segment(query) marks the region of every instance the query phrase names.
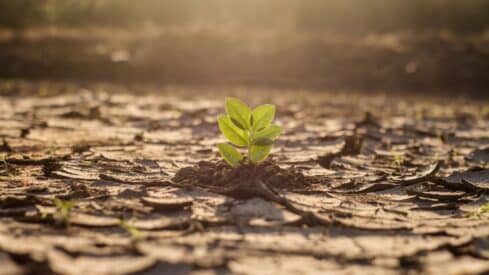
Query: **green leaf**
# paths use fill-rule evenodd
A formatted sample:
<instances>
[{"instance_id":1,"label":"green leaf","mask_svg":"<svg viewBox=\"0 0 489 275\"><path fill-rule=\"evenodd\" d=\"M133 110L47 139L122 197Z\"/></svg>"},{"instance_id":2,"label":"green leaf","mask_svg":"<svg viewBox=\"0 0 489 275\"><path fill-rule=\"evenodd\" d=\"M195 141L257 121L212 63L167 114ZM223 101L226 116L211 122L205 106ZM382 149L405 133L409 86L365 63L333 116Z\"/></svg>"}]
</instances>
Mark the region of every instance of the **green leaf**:
<instances>
[{"instance_id":1,"label":"green leaf","mask_svg":"<svg viewBox=\"0 0 489 275\"><path fill-rule=\"evenodd\" d=\"M254 131L258 130L258 131L263 129L270 125L274 118L276 109L274 105L270 104L267 104L259 106L253 110L252 115L252 122L253 120L252 127Z\"/></svg>"},{"instance_id":2,"label":"green leaf","mask_svg":"<svg viewBox=\"0 0 489 275\"><path fill-rule=\"evenodd\" d=\"M245 131L246 131L246 127L243 125L238 121L231 117L230 119L233 124L239 128Z\"/></svg>"},{"instance_id":3,"label":"green leaf","mask_svg":"<svg viewBox=\"0 0 489 275\"><path fill-rule=\"evenodd\" d=\"M262 130L257 132L254 137L255 139L264 138L268 138L272 140L274 140L282 133L282 129L280 126L276 125L271 125Z\"/></svg>"},{"instance_id":4,"label":"green leaf","mask_svg":"<svg viewBox=\"0 0 489 275\"><path fill-rule=\"evenodd\" d=\"M226 111L230 118L238 123L246 129L250 129L251 128L250 123L251 114L251 110L245 103L238 99L234 98L227 98L226 101Z\"/></svg>"},{"instance_id":5,"label":"green leaf","mask_svg":"<svg viewBox=\"0 0 489 275\"><path fill-rule=\"evenodd\" d=\"M273 140L269 138L265 137L261 137L256 139L255 139L253 143L255 145L264 146L268 145L272 145L273 144Z\"/></svg>"},{"instance_id":6,"label":"green leaf","mask_svg":"<svg viewBox=\"0 0 489 275\"><path fill-rule=\"evenodd\" d=\"M249 157L252 162L258 162L263 160L266 159L270 152L272 147L271 145L262 146L258 145L253 145L250 150L250 154Z\"/></svg>"},{"instance_id":7,"label":"green leaf","mask_svg":"<svg viewBox=\"0 0 489 275\"><path fill-rule=\"evenodd\" d=\"M245 133L233 124L229 118L229 117L223 115L218 118L218 122L219 128L223 135L230 141L234 144L238 146L247 146L248 144L248 138Z\"/></svg>"},{"instance_id":8,"label":"green leaf","mask_svg":"<svg viewBox=\"0 0 489 275\"><path fill-rule=\"evenodd\" d=\"M73 200L67 200L65 201L58 198L55 198L54 200L55 204L58 209L70 209L74 207L75 203Z\"/></svg>"},{"instance_id":9,"label":"green leaf","mask_svg":"<svg viewBox=\"0 0 489 275\"><path fill-rule=\"evenodd\" d=\"M243 159L243 156L232 146L226 143L218 143L217 146L221 155L227 163L234 167L238 166Z\"/></svg>"}]
</instances>

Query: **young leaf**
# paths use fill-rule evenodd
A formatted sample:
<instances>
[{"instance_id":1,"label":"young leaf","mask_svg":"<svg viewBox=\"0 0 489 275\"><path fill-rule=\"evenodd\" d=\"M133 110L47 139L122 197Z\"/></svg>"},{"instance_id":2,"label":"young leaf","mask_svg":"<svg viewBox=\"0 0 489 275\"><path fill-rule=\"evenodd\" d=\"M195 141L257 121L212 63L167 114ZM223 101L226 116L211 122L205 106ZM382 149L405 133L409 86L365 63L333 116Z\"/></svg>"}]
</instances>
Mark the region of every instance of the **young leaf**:
<instances>
[{"instance_id":1,"label":"young leaf","mask_svg":"<svg viewBox=\"0 0 489 275\"><path fill-rule=\"evenodd\" d=\"M70 210L74 207L75 203L73 200L67 200L65 201L58 198L55 198L54 201L57 208L61 210Z\"/></svg>"},{"instance_id":2,"label":"young leaf","mask_svg":"<svg viewBox=\"0 0 489 275\"><path fill-rule=\"evenodd\" d=\"M271 150L273 142L282 132L282 128L276 125L271 125L275 115L276 110L275 106L271 104L267 104L259 106L252 111L245 103L235 98L226 98L226 106L227 116L220 116L218 119L219 128L225 137L229 139L233 145L244 147L248 148L248 163L254 163L266 159ZM222 143L217 145L220 153L227 163L234 167L239 166L244 158L232 145Z\"/></svg>"},{"instance_id":3,"label":"young leaf","mask_svg":"<svg viewBox=\"0 0 489 275\"><path fill-rule=\"evenodd\" d=\"M249 157L252 162L258 162L263 160L266 159L266 158L270 152L272 147L271 145L261 146L257 145L253 145L250 150L250 154Z\"/></svg>"},{"instance_id":4,"label":"young leaf","mask_svg":"<svg viewBox=\"0 0 489 275\"><path fill-rule=\"evenodd\" d=\"M218 118L218 122L219 128L223 135L230 141L234 144L238 146L247 146L248 144L248 138L242 130L235 126L227 116L221 116Z\"/></svg>"},{"instance_id":5,"label":"young leaf","mask_svg":"<svg viewBox=\"0 0 489 275\"><path fill-rule=\"evenodd\" d=\"M230 145L226 143L218 143L217 146L221 155L225 160L225 161L233 167L234 167L238 166L243 159L243 157L235 148Z\"/></svg>"},{"instance_id":6,"label":"young leaf","mask_svg":"<svg viewBox=\"0 0 489 275\"><path fill-rule=\"evenodd\" d=\"M253 121L252 126L253 130L258 131L263 129L270 125L270 124L273 120L275 115L275 106L271 104L266 104L259 106L253 110L252 115L252 119Z\"/></svg>"},{"instance_id":7,"label":"young leaf","mask_svg":"<svg viewBox=\"0 0 489 275\"><path fill-rule=\"evenodd\" d=\"M236 126L242 130L245 131L247 130L245 126L243 125L238 121L231 117L230 118L231 122Z\"/></svg>"},{"instance_id":8,"label":"young leaf","mask_svg":"<svg viewBox=\"0 0 489 275\"><path fill-rule=\"evenodd\" d=\"M282 128L279 126L275 125L271 125L263 129L255 134L255 139L264 138L268 138L272 140L276 139L282 132Z\"/></svg>"},{"instance_id":9,"label":"young leaf","mask_svg":"<svg viewBox=\"0 0 489 275\"><path fill-rule=\"evenodd\" d=\"M69 219L71 214L72 208L74 207L75 203L73 200L69 200L65 201L58 198L55 198L54 200L57 210L61 217L62 221L65 225L69 223Z\"/></svg>"},{"instance_id":10,"label":"young leaf","mask_svg":"<svg viewBox=\"0 0 489 275\"><path fill-rule=\"evenodd\" d=\"M255 139L253 144L255 145L264 146L271 145L273 144L273 140L269 138L265 137L262 137Z\"/></svg>"},{"instance_id":11,"label":"young leaf","mask_svg":"<svg viewBox=\"0 0 489 275\"><path fill-rule=\"evenodd\" d=\"M246 104L238 99L234 98L227 98L226 101L226 111L229 116L232 120L238 122L236 123L241 124L236 126L241 126L245 128L243 129L248 129L252 128L250 126L251 110Z\"/></svg>"}]
</instances>

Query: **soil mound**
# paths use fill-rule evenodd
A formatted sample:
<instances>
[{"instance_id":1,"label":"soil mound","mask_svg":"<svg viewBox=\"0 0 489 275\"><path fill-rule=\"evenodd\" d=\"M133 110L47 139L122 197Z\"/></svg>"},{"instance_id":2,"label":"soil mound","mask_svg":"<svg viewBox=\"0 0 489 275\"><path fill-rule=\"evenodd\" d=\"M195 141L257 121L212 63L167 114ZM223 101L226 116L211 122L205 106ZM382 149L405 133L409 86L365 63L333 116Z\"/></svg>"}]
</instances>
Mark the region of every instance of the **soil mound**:
<instances>
[{"instance_id":1,"label":"soil mound","mask_svg":"<svg viewBox=\"0 0 489 275\"><path fill-rule=\"evenodd\" d=\"M191 186L198 186L207 189L211 189L220 193L226 193L226 191L238 186L242 187L247 186L251 188L255 185L265 185L271 188L279 190L288 190L301 189L307 187L311 182L311 180L295 169L282 169L271 161L265 161L258 164L244 164L236 168L231 167L223 161L215 162L201 161L196 166L181 168L173 178L173 182L184 185Z\"/></svg>"}]
</instances>

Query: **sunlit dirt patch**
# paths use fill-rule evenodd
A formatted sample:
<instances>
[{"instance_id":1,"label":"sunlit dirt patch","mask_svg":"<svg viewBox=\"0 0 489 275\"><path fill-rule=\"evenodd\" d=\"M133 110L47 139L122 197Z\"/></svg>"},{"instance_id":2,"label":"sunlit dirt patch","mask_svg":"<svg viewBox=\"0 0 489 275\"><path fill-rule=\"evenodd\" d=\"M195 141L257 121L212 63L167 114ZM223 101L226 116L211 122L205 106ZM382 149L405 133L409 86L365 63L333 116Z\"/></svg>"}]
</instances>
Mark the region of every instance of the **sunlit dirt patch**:
<instances>
[{"instance_id":1,"label":"sunlit dirt patch","mask_svg":"<svg viewBox=\"0 0 489 275\"><path fill-rule=\"evenodd\" d=\"M19 274L64 274L97 273L102 268L113 274L143 274L171 270L171 274L231 273L260 274L267 270L272 274L397 274L401 273L454 274L484 274L489 272L489 203L489 165L488 161L489 131L486 101L443 97L434 100L415 98L409 95L390 96L266 89L259 88L233 89L174 87L164 91L136 85L128 91L126 86L85 84L82 89L72 83L45 83L13 81L14 85L5 85L0 101L0 248L0 274L10 265L20 270ZM233 169L221 160L216 144L224 141L217 126L217 116L224 112L223 103L226 96L236 96L254 105L269 102L277 105L277 122L284 130L271 152L270 159L255 166L245 164Z\"/></svg>"}]
</instances>

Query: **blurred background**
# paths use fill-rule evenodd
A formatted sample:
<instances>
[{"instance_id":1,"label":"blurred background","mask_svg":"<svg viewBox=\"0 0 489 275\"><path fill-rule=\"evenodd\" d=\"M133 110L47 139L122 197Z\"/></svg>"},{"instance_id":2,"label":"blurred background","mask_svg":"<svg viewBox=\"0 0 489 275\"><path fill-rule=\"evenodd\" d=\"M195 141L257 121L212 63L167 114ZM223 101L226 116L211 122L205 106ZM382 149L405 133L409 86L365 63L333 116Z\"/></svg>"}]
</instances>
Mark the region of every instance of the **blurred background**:
<instances>
[{"instance_id":1,"label":"blurred background","mask_svg":"<svg viewBox=\"0 0 489 275\"><path fill-rule=\"evenodd\" d=\"M0 78L84 80L209 85L257 85L317 89L373 90L465 94L489 97L489 1L485 0L270 0L252 0L240 1L216 0L0 0Z\"/></svg>"}]
</instances>

